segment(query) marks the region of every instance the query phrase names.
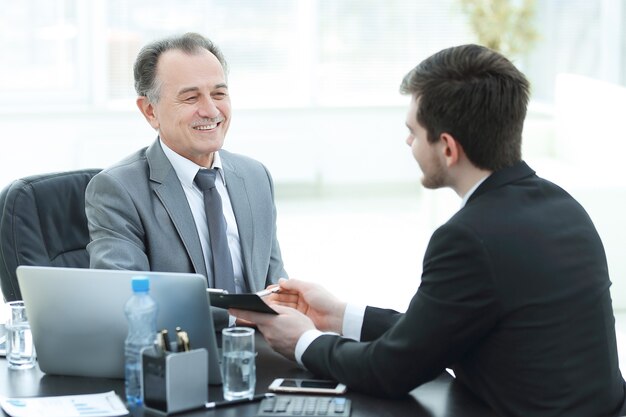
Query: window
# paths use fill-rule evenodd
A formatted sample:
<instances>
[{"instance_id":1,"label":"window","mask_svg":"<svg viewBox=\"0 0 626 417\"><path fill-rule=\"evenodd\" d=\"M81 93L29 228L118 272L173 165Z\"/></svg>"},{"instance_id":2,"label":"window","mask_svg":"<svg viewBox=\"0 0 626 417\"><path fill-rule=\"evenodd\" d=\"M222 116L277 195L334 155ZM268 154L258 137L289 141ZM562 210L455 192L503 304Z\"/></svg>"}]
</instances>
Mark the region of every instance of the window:
<instances>
[{"instance_id":1,"label":"window","mask_svg":"<svg viewBox=\"0 0 626 417\"><path fill-rule=\"evenodd\" d=\"M431 53L448 45L462 42L469 35L464 29L462 16L455 15L448 2L415 1L327 0L313 1L276 0L260 2L253 0L224 0L202 1L187 0L179 3L174 12L169 1L134 2L116 1L110 3L107 23L110 72L116 76L109 79L112 99L133 97L130 68L139 47L153 38L186 30L199 31L215 41L225 54L230 67L230 83L239 107L289 107L399 104L398 86L400 78L419 61ZM437 22L443 20L452 23L445 33L436 33ZM418 32L433 33L433 36L419 36Z\"/></svg>"},{"instance_id":2,"label":"window","mask_svg":"<svg viewBox=\"0 0 626 417\"><path fill-rule=\"evenodd\" d=\"M423 58L447 46L471 42L475 39L456 0L341 0L178 0L174 2L166 0L94 0L89 2L77 0L0 0L0 51L4 59L0 71L0 110L52 106L56 109L81 106L93 109L130 108L134 100L132 65L140 47L155 38L186 31L197 31L213 39L223 50L230 65L230 79L236 106L247 108L353 106L380 106L404 104L397 91L400 78ZM572 72L626 85L625 23L626 11L622 0L591 2L584 0L538 0L537 27L542 37L531 53L517 62L533 81L535 99L550 103L553 99L554 81L557 72Z\"/></svg>"},{"instance_id":3,"label":"window","mask_svg":"<svg viewBox=\"0 0 626 417\"><path fill-rule=\"evenodd\" d=\"M65 103L77 103L86 100L88 79L84 66L87 61L86 29L84 11L78 0L28 0L12 2L2 0L0 4L3 11L0 15L0 53L3 58L0 67L0 105L20 104L29 105L48 102Z\"/></svg>"}]
</instances>

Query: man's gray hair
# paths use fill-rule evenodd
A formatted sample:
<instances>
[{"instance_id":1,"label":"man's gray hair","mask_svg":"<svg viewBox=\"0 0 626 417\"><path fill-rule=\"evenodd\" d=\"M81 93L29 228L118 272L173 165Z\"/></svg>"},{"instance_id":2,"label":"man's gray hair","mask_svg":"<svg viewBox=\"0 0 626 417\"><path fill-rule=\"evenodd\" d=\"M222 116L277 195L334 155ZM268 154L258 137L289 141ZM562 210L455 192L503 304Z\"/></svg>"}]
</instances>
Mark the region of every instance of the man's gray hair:
<instances>
[{"instance_id":1,"label":"man's gray hair","mask_svg":"<svg viewBox=\"0 0 626 417\"><path fill-rule=\"evenodd\" d=\"M226 75L227 71L227 65L223 55L220 50L213 42L199 34L195 33L185 33L185 34L170 37L155 41L143 47L140 51L136 59L134 66L134 73L135 89L138 95L147 97L151 103L158 103L160 96L160 85L156 76L159 57L165 52L169 50L180 50L189 54L193 54L203 49L205 49L212 53L220 62Z\"/></svg>"}]
</instances>

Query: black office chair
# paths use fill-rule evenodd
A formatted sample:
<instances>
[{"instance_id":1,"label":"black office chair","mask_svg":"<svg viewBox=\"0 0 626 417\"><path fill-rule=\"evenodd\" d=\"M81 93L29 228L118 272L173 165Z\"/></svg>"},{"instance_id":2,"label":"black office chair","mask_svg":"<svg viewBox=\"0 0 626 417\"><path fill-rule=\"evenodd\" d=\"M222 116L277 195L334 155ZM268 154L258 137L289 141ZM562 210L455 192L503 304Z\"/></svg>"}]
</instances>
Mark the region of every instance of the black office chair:
<instances>
[{"instance_id":1,"label":"black office chair","mask_svg":"<svg viewBox=\"0 0 626 417\"><path fill-rule=\"evenodd\" d=\"M89 268L89 258L85 246L90 242L85 211L85 188L91 179L101 169L84 169L73 171L36 175L13 181L0 194L0 282L5 301L21 300L21 294L16 275L16 268L20 265L50 266Z\"/></svg>"}]
</instances>

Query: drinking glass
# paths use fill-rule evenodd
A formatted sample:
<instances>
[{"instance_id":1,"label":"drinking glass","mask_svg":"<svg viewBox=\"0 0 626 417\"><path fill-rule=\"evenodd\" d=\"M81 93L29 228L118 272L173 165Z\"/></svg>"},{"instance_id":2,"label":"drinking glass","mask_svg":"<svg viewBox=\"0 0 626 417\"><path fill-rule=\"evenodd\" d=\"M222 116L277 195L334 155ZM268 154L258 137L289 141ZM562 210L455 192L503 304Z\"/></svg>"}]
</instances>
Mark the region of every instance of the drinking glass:
<instances>
[{"instance_id":1,"label":"drinking glass","mask_svg":"<svg viewBox=\"0 0 626 417\"><path fill-rule=\"evenodd\" d=\"M256 357L254 338L255 331L251 328L239 327L227 328L222 330L222 350L223 354L222 363L223 385L223 395L226 400L232 400L246 398L250 398L254 395L256 380L255 355Z\"/></svg>"},{"instance_id":2,"label":"drinking glass","mask_svg":"<svg viewBox=\"0 0 626 417\"><path fill-rule=\"evenodd\" d=\"M8 303L9 309L9 313L6 327L7 331L6 350L6 356L9 368L19 370L32 368L35 364L36 356L30 326L27 318L25 306L23 301L14 301Z\"/></svg>"}]
</instances>

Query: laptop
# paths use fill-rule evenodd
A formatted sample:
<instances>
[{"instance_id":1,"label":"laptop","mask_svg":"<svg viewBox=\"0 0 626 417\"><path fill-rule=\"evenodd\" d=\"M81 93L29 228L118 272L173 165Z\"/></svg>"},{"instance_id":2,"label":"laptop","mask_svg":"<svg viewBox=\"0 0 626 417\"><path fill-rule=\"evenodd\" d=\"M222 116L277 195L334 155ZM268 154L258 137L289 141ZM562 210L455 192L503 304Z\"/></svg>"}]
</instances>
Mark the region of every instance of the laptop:
<instances>
[{"instance_id":1,"label":"laptop","mask_svg":"<svg viewBox=\"0 0 626 417\"><path fill-rule=\"evenodd\" d=\"M216 339L205 277L199 274L86 269L53 267L19 266L16 273L29 320L40 370L48 374L111 378L124 378L124 344L128 329L124 308L125 304L132 294L131 279L136 276L148 276L150 280L150 294L157 303L157 330L167 329L170 334L175 334L175 328L179 326L188 333L191 348L206 348L209 356L208 367L209 383L213 385L221 384L221 374Z\"/></svg>"}]
</instances>

